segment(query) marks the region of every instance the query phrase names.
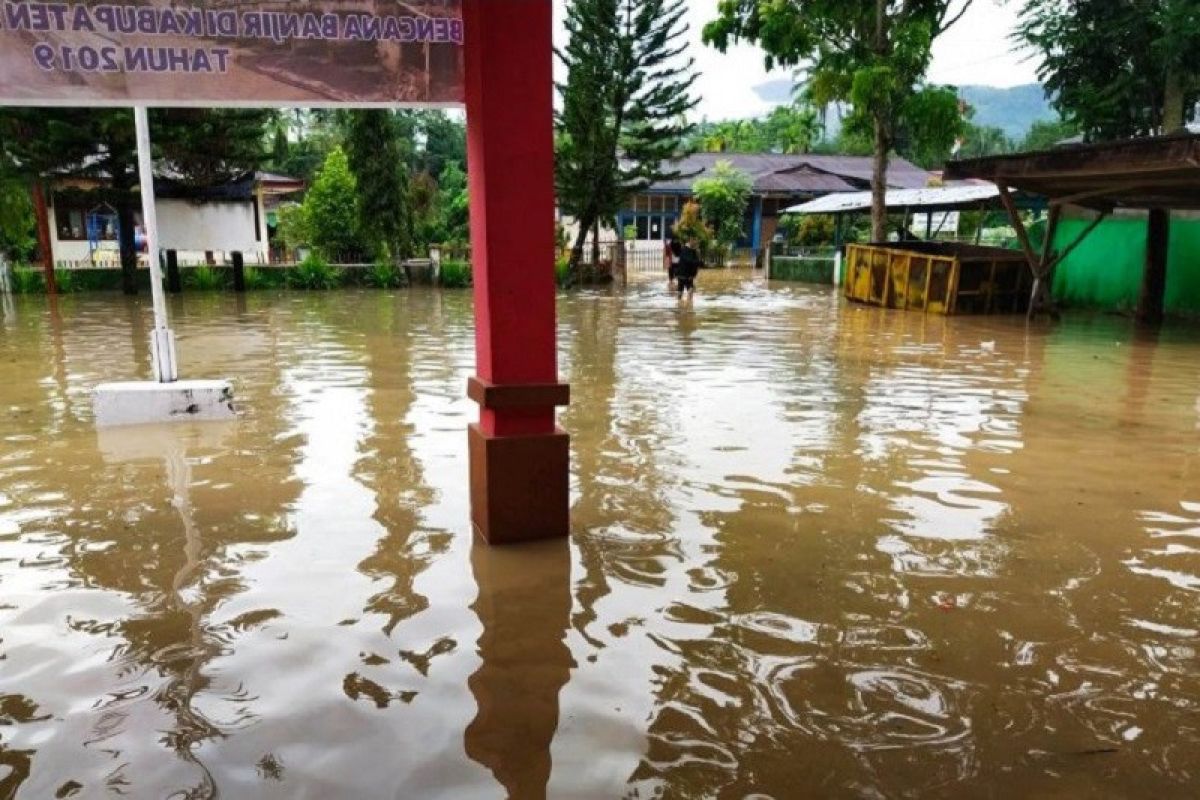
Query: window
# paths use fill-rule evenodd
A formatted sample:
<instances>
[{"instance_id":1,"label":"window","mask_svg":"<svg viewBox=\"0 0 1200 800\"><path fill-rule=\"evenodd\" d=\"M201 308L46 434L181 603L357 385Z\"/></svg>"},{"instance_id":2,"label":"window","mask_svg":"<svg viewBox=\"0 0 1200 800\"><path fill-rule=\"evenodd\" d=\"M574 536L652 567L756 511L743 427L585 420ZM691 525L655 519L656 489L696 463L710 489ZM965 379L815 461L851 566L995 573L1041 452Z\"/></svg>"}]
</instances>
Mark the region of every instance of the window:
<instances>
[{"instance_id":1,"label":"window","mask_svg":"<svg viewBox=\"0 0 1200 800\"><path fill-rule=\"evenodd\" d=\"M57 237L59 241L80 241L113 242L117 241L119 228L116 210L108 204L102 203L98 204L60 197L55 197L53 202ZM139 223L140 215L135 215L135 226Z\"/></svg>"},{"instance_id":2,"label":"window","mask_svg":"<svg viewBox=\"0 0 1200 800\"><path fill-rule=\"evenodd\" d=\"M639 214L636 218L635 224L636 226L636 238L639 240L644 241L648 239L649 221L649 216Z\"/></svg>"}]
</instances>

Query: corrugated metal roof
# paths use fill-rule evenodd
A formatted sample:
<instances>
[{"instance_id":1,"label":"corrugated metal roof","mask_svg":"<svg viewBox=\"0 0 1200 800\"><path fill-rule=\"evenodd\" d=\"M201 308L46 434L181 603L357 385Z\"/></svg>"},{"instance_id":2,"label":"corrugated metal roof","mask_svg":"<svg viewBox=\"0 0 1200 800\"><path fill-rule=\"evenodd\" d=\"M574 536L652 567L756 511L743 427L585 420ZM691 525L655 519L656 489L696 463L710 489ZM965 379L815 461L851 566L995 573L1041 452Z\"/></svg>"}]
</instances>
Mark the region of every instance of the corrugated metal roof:
<instances>
[{"instance_id":1,"label":"corrugated metal roof","mask_svg":"<svg viewBox=\"0 0 1200 800\"><path fill-rule=\"evenodd\" d=\"M886 204L889 209L951 210L955 208L968 207L999 197L999 189L993 184L971 184L913 189L892 189L886 193ZM830 194L805 203L788 208L785 213L810 214L831 214L871 209L873 194L869 191L843 193Z\"/></svg>"},{"instance_id":2,"label":"corrugated metal roof","mask_svg":"<svg viewBox=\"0 0 1200 800\"><path fill-rule=\"evenodd\" d=\"M652 185L649 191L682 194L690 193L695 179L702 177L720 161L727 161L735 168L749 175L754 183L754 192L760 194L781 193L770 186L786 185L786 178L775 177L803 170L809 175L821 173L838 178L851 189L869 187L873 169L871 157L811 154L786 155L782 154L695 153L671 165L681 173L681 178ZM898 188L917 188L926 186L930 178L929 173L901 158L893 157L889 162L888 185ZM845 190L840 187L832 189L815 189L810 191L819 192ZM801 189L795 193L802 194L811 190Z\"/></svg>"}]
</instances>

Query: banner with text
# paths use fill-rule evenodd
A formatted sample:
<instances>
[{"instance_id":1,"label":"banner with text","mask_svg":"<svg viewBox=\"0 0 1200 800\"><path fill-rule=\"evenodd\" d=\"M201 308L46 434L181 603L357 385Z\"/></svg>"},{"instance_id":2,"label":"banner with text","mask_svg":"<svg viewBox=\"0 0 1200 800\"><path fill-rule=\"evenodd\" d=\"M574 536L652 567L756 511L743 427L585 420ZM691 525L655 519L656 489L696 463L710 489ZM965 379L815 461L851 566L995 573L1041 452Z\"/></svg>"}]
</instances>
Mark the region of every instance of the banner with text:
<instances>
[{"instance_id":1,"label":"banner with text","mask_svg":"<svg viewBox=\"0 0 1200 800\"><path fill-rule=\"evenodd\" d=\"M170 105L295 105L300 106L457 104L463 101L463 26L461 0L187 0L142 0L137 4L0 0L0 104L47 105L131 104Z\"/></svg>"}]
</instances>

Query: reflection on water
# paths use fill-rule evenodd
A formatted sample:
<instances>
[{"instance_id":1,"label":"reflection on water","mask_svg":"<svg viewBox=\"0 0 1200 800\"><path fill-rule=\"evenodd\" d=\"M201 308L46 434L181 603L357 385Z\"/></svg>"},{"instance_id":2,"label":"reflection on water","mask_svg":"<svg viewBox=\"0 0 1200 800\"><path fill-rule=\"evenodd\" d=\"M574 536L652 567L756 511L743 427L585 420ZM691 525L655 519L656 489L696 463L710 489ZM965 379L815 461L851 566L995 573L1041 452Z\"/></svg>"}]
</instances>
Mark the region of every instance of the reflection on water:
<instances>
[{"instance_id":1,"label":"reflection on water","mask_svg":"<svg viewBox=\"0 0 1200 800\"><path fill-rule=\"evenodd\" d=\"M148 306L111 295L5 300L0 338L0 797L396 797L1195 796L1200 790L1200 333L1183 326L1146 338L1118 319L1084 317L1028 329L1020 319L945 319L843 305L825 289L775 285L738 274L704 274L694 305L681 308L658 284L560 297L561 364L575 397L562 422L573 434L572 540L498 551L473 544L468 529L464 425L478 412L462 395L473 364L470 295L452 292L190 295L174 299L185 372L233 377L244 414L235 424L95 433L87 393L100 380L148 376Z\"/></svg>"}]
</instances>

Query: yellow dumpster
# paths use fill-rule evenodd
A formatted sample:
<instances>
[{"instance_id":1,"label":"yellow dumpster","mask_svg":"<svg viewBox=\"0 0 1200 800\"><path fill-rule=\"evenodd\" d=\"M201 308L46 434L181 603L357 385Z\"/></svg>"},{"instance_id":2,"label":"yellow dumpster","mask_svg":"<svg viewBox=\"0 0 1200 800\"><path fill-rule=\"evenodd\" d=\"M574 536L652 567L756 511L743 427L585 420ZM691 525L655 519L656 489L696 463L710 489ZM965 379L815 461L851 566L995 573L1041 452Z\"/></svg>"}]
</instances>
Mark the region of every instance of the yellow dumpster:
<instances>
[{"instance_id":1,"label":"yellow dumpster","mask_svg":"<svg viewBox=\"0 0 1200 800\"><path fill-rule=\"evenodd\" d=\"M1007 249L946 242L899 242L880 245L851 245L847 246L844 291L849 300L888 308L921 310L928 313L957 314L1022 313L1028 308L1032 279L1023 254Z\"/></svg>"}]
</instances>

